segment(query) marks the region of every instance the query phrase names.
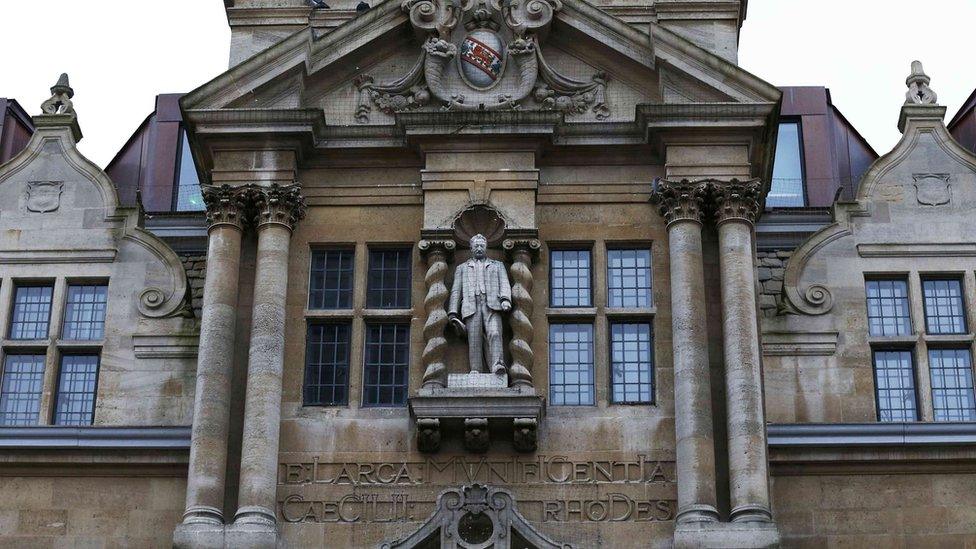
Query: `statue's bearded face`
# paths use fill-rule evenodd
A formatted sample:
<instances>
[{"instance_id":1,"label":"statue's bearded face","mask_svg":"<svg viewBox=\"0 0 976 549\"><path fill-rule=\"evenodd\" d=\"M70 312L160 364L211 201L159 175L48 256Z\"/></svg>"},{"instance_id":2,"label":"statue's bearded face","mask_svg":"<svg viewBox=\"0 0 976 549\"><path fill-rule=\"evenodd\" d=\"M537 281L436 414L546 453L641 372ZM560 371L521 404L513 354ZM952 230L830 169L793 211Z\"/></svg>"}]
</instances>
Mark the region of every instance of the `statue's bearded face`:
<instances>
[{"instance_id":1,"label":"statue's bearded face","mask_svg":"<svg viewBox=\"0 0 976 549\"><path fill-rule=\"evenodd\" d=\"M471 239L470 244L473 256L477 259L482 259L486 257L487 244L485 239L476 237Z\"/></svg>"}]
</instances>

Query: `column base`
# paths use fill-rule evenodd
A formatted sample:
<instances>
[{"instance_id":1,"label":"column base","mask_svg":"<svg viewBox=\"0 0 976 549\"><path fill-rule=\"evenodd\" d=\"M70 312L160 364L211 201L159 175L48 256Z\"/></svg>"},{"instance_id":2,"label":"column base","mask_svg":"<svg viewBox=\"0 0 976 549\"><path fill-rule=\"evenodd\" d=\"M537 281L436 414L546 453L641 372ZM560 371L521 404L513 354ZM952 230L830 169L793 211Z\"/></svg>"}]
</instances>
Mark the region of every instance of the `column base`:
<instances>
[{"instance_id":1,"label":"column base","mask_svg":"<svg viewBox=\"0 0 976 549\"><path fill-rule=\"evenodd\" d=\"M730 515L730 521L734 523L742 523L765 524L772 523L772 514L768 507L760 505L742 505L732 509Z\"/></svg>"},{"instance_id":2,"label":"column base","mask_svg":"<svg viewBox=\"0 0 976 549\"><path fill-rule=\"evenodd\" d=\"M178 525L174 531L173 542L174 549L223 549L226 547L224 534L225 534L225 527L222 523L218 524L198 522L185 522Z\"/></svg>"},{"instance_id":3,"label":"column base","mask_svg":"<svg viewBox=\"0 0 976 549\"><path fill-rule=\"evenodd\" d=\"M676 518L676 524L683 524L714 523L718 522L720 518L717 509L711 505L703 504L694 504L678 510Z\"/></svg>"},{"instance_id":4,"label":"column base","mask_svg":"<svg viewBox=\"0 0 976 549\"><path fill-rule=\"evenodd\" d=\"M277 522L274 512L261 506L246 506L238 509L235 515L234 522L235 525L242 524L254 524L275 526Z\"/></svg>"},{"instance_id":5,"label":"column base","mask_svg":"<svg viewBox=\"0 0 976 549\"><path fill-rule=\"evenodd\" d=\"M253 522L239 521L229 525L204 523L182 523L175 528L173 540L173 547L177 549L282 549L285 545L275 522L269 523L250 515L247 520L253 520Z\"/></svg>"},{"instance_id":6,"label":"column base","mask_svg":"<svg viewBox=\"0 0 976 549\"><path fill-rule=\"evenodd\" d=\"M676 524L673 549L751 549L778 548L780 544L780 536L775 523L722 523L718 522L706 523L705 522Z\"/></svg>"}]
</instances>

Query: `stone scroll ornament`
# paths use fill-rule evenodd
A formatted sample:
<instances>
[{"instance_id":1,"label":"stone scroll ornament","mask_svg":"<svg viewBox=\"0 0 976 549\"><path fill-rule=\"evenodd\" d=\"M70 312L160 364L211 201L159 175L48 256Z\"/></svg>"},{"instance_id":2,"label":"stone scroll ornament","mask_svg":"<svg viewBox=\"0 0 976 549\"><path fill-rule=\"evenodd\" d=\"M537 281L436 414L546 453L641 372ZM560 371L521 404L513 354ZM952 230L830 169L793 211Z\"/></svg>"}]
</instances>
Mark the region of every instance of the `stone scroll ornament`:
<instances>
[{"instance_id":1,"label":"stone scroll ornament","mask_svg":"<svg viewBox=\"0 0 976 549\"><path fill-rule=\"evenodd\" d=\"M607 77L602 73L596 73L587 80L577 80L561 74L543 58L541 45L555 13L562 8L562 0L404 0L401 5L422 42L419 58L406 73L391 82L378 83L371 75L361 75L355 81L359 96L355 119L362 124L368 123L373 106L390 115L433 105L444 111L519 110L531 102L543 110L562 112L567 115L580 115L590 111L599 121L611 115L606 99Z\"/></svg>"}]
</instances>

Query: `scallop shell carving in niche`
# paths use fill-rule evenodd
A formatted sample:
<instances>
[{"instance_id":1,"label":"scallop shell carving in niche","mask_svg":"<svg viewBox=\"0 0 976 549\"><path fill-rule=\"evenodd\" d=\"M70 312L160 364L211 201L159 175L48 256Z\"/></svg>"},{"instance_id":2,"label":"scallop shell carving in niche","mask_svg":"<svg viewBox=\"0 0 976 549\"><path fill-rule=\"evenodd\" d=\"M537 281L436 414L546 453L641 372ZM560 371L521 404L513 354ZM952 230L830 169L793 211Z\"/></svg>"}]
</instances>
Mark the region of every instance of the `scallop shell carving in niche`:
<instances>
[{"instance_id":1,"label":"scallop shell carving in niche","mask_svg":"<svg viewBox=\"0 0 976 549\"><path fill-rule=\"evenodd\" d=\"M487 239L489 247L495 245L503 239L505 230L505 222L496 210L482 206L476 206L463 211L457 218L454 223L455 238L461 243L467 245L471 237L481 233Z\"/></svg>"}]
</instances>

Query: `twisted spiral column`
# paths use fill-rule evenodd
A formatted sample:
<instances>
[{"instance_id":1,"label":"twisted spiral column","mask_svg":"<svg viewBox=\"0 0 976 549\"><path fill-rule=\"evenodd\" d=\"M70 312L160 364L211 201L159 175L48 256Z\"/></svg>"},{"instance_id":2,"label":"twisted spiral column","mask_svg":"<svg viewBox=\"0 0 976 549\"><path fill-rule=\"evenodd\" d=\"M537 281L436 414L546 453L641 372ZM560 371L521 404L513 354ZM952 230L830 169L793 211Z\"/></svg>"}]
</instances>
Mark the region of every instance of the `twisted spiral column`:
<instances>
[{"instance_id":1,"label":"twisted spiral column","mask_svg":"<svg viewBox=\"0 0 976 549\"><path fill-rule=\"evenodd\" d=\"M426 369L423 378L423 387L445 387L447 370L443 359L447 343L444 333L448 320L445 306L449 293L444 281L448 270L448 263L457 244L452 240L421 240L418 246L428 265L425 280L427 291L424 301L424 306L427 316L423 330L425 345L422 355L422 363Z\"/></svg>"},{"instance_id":2,"label":"twisted spiral column","mask_svg":"<svg viewBox=\"0 0 976 549\"><path fill-rule=\"evenodd\" d=\"M531 270L533 258L542 246L538 239L508 239L503 242L503 248L508 252L512 262L509 270L513 283L512 287L513 309L510 316L510 323L512 331L512 338L509 346L512 358L512 363L509 369L510 384L514 387L533 387L531 370L534 362L534 354L531 347L534 334L534 329L530 319L533 312L534 304L531 294L534 279Z\"/></svg>"}]
</instances>

